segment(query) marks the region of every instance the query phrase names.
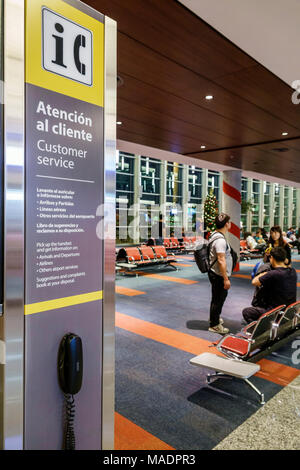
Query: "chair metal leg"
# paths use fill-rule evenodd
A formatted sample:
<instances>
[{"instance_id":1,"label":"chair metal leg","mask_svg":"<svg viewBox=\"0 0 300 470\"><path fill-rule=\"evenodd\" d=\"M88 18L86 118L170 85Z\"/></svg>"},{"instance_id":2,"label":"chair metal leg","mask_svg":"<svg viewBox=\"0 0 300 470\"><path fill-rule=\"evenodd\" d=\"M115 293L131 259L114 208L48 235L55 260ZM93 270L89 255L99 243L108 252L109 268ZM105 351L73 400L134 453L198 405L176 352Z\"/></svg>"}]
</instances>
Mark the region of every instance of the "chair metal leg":
<instances>
[{"instance_id":1,"label":"chair metal leg","mask_svg":"<svg viewBox=\"0 0 300 470\"><path fill-rule=\"evenodd\" d=\"M260 396L260 404L263 405L265 404L264 394L261 392L260 391L256 386L247 379L243 379L245 382L246 383Z\"/></svg>"},{"instance_id":2,"label":"chair metal leg","mask_svg":"<svg viewBox=\"0 0 300 470\"><path fill-rule=\"evenodd\" d=\"M228 375L221 372L214 372L216 373L208 374L207 373L206 381L207 379L207 384L210 384L211 380L214 379L220 378L229 379L233 379L233 376ZM252 383L247 379L243 379L242 377L241 381L242 380L252 388L260 397L260 404L263 405L265 404L264 394Z\"/></svg>"},{"instance_id":3,"label":"chair metal leg","mask_svg":"<svg viewBox=\"0 0 300 470\"><path fill-rule=\"evenodd\" d=\"M221 372L214 372L216 373L209 374L208 373L206 378L208 385L211 381L211 379L218 378L232 379L232 376L227 375Z\"/></svg>"}]
</instances>

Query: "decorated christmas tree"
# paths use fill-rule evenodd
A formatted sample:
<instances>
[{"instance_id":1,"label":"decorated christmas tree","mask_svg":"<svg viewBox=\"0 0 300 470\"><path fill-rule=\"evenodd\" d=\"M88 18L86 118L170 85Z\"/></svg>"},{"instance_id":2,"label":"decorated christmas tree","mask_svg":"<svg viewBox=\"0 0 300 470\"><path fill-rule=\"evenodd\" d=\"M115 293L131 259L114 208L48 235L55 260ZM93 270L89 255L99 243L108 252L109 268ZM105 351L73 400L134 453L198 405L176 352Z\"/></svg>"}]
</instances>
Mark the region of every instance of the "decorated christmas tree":
<instances>
[{"instance_id":1,"label":"decorated christmas tree","mask_svg":"<svg viewBox=\"0 0 300 470\"><path fill-rule=\"evenodd\" d=\"M212 188L211 188L209 193L206 198L204 205L204 219L205 225L207 232L211 233L216 229L215 222L215 218L218 214L219 210L218 209L218 202L215 196Z\"/></svg>"}]
</instances>

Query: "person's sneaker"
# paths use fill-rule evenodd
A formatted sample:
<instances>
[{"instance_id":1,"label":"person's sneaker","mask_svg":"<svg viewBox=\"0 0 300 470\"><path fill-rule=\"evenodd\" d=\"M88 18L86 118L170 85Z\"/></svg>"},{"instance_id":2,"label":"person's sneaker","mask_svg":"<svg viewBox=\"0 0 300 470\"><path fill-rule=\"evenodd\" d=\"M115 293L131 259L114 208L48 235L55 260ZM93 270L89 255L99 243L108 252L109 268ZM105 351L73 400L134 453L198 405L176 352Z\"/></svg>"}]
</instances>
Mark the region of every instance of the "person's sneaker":
<instances>
[{"instance_id":1,"label":"person's sneaker","mask_svg":"<svg viewBox=\"0 0 300 470\"><path fill-rule=\"evenodd\" d=\"M224 320L220 317L219 322L219 324L223 325L224 324Z\"/></svg>"},{"instance_id":2,"label":"person's sneaker","mask_svg":"<svg viewBox=\"0 0 300 470\"><path fill-rule=\"evenodd\" d=\"M209 327L209 329L207 329L211 332L216 333L223 335L224 335L230 332L228 328L224 328L222 324L220 322L219 325L218 325L214 327Z\"/></svg>"}]
</instances>

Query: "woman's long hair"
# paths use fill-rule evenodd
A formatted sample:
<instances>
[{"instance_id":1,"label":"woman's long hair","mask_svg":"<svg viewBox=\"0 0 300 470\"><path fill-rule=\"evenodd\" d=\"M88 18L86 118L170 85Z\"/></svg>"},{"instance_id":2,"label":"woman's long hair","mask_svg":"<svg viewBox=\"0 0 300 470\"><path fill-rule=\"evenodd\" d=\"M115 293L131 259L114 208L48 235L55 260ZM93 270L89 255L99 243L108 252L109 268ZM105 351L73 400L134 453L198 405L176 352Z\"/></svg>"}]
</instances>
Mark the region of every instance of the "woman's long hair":
<instances>
[{"instance_id":1,"label":"woman's long hair","mask_svg":"<svg viewBox=\"0 0 300 470\"><path fill-rule=\"evenodd\" d=\"M282 231L281 227L278 224L277 226L273 226L270 230L270 232L269 243L273 246L274 246L275 240L274 241L271 235L273 231L273 233L275 232L280 233L280 237L278 240L279 245L277 245L283 247L287 244L286 243L283 238Z\"/></svg>"}]
</instances>

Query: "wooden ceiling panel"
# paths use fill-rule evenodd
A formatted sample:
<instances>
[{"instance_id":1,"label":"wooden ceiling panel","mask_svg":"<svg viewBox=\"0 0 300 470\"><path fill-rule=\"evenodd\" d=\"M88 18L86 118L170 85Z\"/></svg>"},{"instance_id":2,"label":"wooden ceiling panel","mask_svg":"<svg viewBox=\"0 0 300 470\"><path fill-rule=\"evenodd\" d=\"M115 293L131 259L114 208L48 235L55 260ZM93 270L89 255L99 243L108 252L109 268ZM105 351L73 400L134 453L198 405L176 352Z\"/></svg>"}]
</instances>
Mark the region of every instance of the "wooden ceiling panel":
<instances>
[{"instance_id":1,"label":"wooden ceiling panel","mask_svg":"<svg viewBox=\"0 0 300 470\"><path fill-rule=\"evenodd\" d=\"M148 134L147 136L139 134L136 132L130 132L119 128L118 133L118 139L136 143L136 144L145 145L151 147L157 148L163 150L177 153L184 154L184 149L181 143L175 144L170 144L170 142L163 141L159 140L156 136L152 136Z\"/></svg>"},{"instance_id":2,"label":"wooden ceiling panel","mask_svg":"<svg viewBox=\"0 0 300 470\"><path fill-rule=\"evenodd\" d=\"M124 123L118 127L117 134L119 139L148 146L190 155L213 162L294 181L300 182L300 105L294 105L291 100L293 89L175 0L86 0L87 4L116 20L118 25L118 74L124 79L124 84L118 88L118 119ZM208 102L204 98L206 94L213 94L214 100ZM287 152L275 152L276 148L288 148ZM206 146L205 151L200 151L201 144ZM282 132L288 132L287 138L282 137Z\"/></svg>"},{"instance_id":3,"label":"wooden ceiling panel","mask_svg":"<svg viewBox=\"0 0 300 470\"><path fill-rule=\"evenodd\" d=\"M245 67L250 67L256 63L253 59L246 55L229 41L224 44L224 38L203 21L199 25L199 19L175 0L87 0L86 3L117 21L118 25L118 31L126 34L138 42L142 42L149 48L174 61L206 77L211 78L219 77L229 73L233 73Z\"/></svg>"},{"instance_id":4,"label":"wooden ceiling panel","mask_svg":"<svg viewBox=\"0 0 300 470\"><path fill-rule=\"evenodd\" d=\"M147 124L151 123L152 126L164 129L171 132L175 132L179 135L197 140L199 144L208 146L210 149L215 148L230 147L236 144L234 140L196 125L190 122L186 122L178 117L174 117L167 115L163 112L158 112L149 107L145 107L142 103L134 103L119 96L118 101L118 121L122 121L125 126L128 117L137 121ZM124 126L121 127L124 131Z\"/></svg>"},{"instance_id":5,"label":"wooden ceiling panel","mask_svg":"<svg viewBox=\"0 0 300 470\"><path fill-rule=\"evenodd\" d=\"M273 140L282 138L281 134L284 129L292 136L300 136L300 119L296 123L298 128L287 124L283 126L282 119L264 110L264 101L257 106L242 98L238 94L229 92L220 86L205 79L152 51L121 34L118 57L119 71L122 78L122 70L126 71L128 63L135 53L135 59L132 63L131 74L135 78L161 90L165 91L190 103L195 104L200 107L199 112L205 117L206 111L217 114L216 119L221 115L230 120L255 130L261 134L260 140ZM210 101L205 100L206 94L212 94L215 98ZM145 68L149 72L145 76Z\"/></svg>"},{"instance_id":6,"label":"wooden ceiling panel","mask_svg":"<svg viewBox=\"0 0 300 470\"><path fill-rule=\"evenodd\" d=\"M219 84L230 93L234 93L258 107L261 107L271 114L281 119L284 127L285 123L294 127L300 130L300 105L293 104L292 99L292 95L295 90L291 88L260 65L242 70L234 74L222 77L214 82Z\"/></svg>"},{"instance_id":7,"label":"wooden ceiling panel","mask_svg":"<svg viewBox=\"0 0 300 470\"><path fill-rule=\"evenodd\" d=\"M243 125L238 122L231 120L209 110L205 110L199 106L169 93L149 85L123 73L124 85L118 89L118 96L134 103L150 108L167 116L175 117L208 130L230 138L234 140L236 145L259 142L266 140L266 136L257 131Z\"/></svg>"},{"instance_id":8,"label":"wooden ceiling panel","mask_svg":"<svg viewBox=\"0 0 300 470\"><path fill-rule=\"evenodd\" d=\"M152 123L143 123L142 121L128 118L129 117L123 119L121 115L120 119L122 122L122 132L135 133L144 137L145 139L148 135L157 137L158 141L163 141L169 144L173 149L175 144L177 147L181 146L181 152L179 153L184 153L188 152L190 148L199 148L199 140L188 137L178 133L176 130L170 131L159 126L155 126L155 121Z\"/></svg>"},{"instance_id":9,"label":"wooden ceiling panel","mask_svg":"<svg viewBox=\"0 0 300 470\"><path fill-rule=\"evenodd\" d=\"M263 145L258 147L254 146L235 149L227 149L208 152L204 151L197 154L189 154L189 156L203 160L215 162L249 171L254 171L260 173L290 180L297 181L300 173L300 161L298 162L294 159L292 155L288 156L288 152L283 154L274 152L270 152L268 146Z\"/></svg>"}]
</instances>

